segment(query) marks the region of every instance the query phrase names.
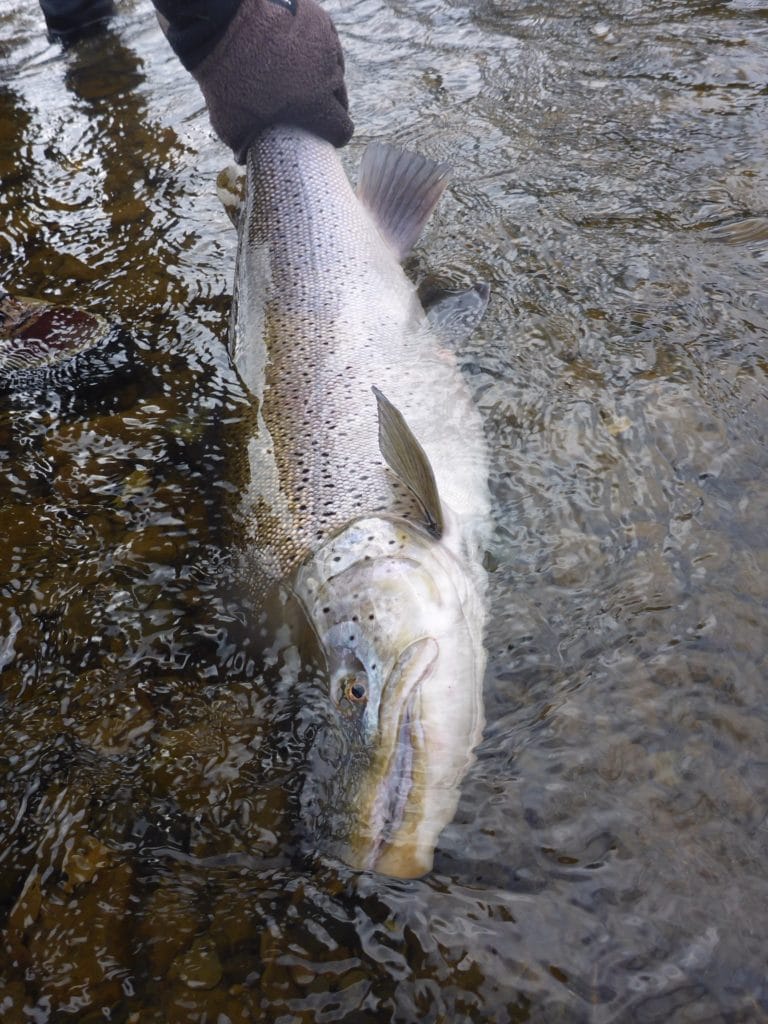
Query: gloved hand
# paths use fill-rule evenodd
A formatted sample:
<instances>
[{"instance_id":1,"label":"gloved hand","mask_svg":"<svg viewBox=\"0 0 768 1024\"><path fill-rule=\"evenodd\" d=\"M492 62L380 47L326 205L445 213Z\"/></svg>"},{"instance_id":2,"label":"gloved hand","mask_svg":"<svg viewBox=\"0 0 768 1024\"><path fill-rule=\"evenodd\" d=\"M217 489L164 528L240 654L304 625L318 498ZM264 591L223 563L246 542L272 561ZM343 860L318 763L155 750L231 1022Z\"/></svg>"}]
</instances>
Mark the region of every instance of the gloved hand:
<instances>
[{"instance_id":1,"label":"gloved hand","mask_svg":"<svg viewBox=\"0 0 768 1024\"><path fill-rule=\"evenodd\" d=\"M212 125L219 136L234 152L239 163L245 162L247 148L260 131L273 124L291 123L323 137L337 147L345 145L351 137L354 127L347 113L348 105L344 76L344 62L338 35L329 15L313 0L243 0L222 38L208 56L191 70L205 96Z\"/></svg>"}]
</instances>

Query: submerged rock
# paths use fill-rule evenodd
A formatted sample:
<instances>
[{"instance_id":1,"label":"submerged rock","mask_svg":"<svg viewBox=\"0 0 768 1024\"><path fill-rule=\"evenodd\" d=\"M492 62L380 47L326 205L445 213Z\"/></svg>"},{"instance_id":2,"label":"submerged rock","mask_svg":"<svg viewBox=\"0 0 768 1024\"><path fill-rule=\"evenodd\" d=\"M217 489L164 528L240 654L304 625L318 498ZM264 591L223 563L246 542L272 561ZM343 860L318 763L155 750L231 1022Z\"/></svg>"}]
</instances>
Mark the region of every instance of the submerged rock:
<instances>
[{"instance_id":1,"label":"submerged rock","mask_svg":"<svg viewBox=\"0 0 768 1024\"><path fill-rule=\"evenodd\" d=\"M106 321L101 316L68 306L59 306L43 301L22 297L7 295L0 297L0 379L9 373L57 366L79 353L92 348L106 338L109 329Z\"/></svg>"}]
</instances>

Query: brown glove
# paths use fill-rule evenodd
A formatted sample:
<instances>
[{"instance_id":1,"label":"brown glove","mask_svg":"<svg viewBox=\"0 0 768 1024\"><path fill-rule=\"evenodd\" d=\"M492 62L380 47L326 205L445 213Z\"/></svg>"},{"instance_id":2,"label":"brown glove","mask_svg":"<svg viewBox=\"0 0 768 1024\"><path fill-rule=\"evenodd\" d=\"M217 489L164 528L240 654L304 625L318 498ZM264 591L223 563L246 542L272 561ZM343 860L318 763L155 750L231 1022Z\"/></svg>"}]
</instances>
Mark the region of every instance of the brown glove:
<instances>
[{"instance_id":1,"label":"brown glove","mask_svg":"<svg viewBox=\"0 0 768 1024\"><path fill-rule=\"evenodd\" d=\"M285 123L297 125L326 139L337 147L345 145L353 133L344 81L344 61L337 33L329 15L313 0L243 0L224 35L212 51L192 72L205 96L212 125L222 140L231 147L240 163L245 162L247 148L259 132L270 125Z\"/></svg>"}]
</instances>

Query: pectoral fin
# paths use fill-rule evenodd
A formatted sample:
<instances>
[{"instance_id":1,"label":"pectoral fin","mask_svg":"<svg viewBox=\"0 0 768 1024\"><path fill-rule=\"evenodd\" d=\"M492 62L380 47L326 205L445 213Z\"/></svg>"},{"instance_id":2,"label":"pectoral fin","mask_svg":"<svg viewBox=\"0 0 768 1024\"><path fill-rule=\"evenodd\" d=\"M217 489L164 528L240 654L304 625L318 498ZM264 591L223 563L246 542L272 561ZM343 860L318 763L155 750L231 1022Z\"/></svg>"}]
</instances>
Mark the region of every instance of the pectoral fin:
<instances>
[{"instance_id":1,"label":"pectoral fin","mask_svg":"<svg viewBox=\"0 0 768 1024\"><path fill-rule=\"evenodd\" d=\"M379 431L379 446L383 457L390 468L408 487L420 502L424 510L428 528L438 538L442 535L444 524L442 511L433 470L424 450L399 411L375 385L372 389L378 403Z\"/></svg>"},{"instance_id":2,"label":"pectoral fin","mask_svg":"<svg viewBox=\"0 0 768 1024\"><path fill-rule=\"evenodd\" d=\"M448 164L437 162L418 154L380 143L373 143L366 148L360 166L357 195L373 216L382 234L401 260L406 257L416 242L447 184L450 168Z\"/></svg>"}]
</instances>

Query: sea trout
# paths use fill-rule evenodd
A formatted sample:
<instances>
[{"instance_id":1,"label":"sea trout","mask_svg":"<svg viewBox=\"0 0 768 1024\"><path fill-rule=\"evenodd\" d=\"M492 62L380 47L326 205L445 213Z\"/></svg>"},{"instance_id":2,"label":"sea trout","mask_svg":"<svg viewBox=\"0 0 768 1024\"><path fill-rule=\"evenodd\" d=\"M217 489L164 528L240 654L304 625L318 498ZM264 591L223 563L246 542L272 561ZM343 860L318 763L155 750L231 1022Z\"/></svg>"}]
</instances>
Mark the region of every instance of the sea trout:
<instances>
[{"instance_id":1,"label":"sea trout","mask_svg":"<svg viewBox=\"0 0 768 1024\"><path fill-rule=\"evenodd\" d=\"M355 194L333 146L297 128L278 126L262 134L248 151L245 198L239 214L239 240L230 340L232 359L253 400L254 417L247 443L247 481L241 501L247 574L257 604L279 582L296 599L325 658L333 710L350 752L333 779L336 817L345 823L335 837L338 854L351 867L411 878L431 870L438 835L455 814L460 786L483 728L485 577L481 564L489 507L483 427L450 347L439 342L437 323L454 335L483 312L488 290L481 286L439 304L428 318L401 266L447 183L448 166L377 143L365 152Z\"/></svg>"}]
</instances>

